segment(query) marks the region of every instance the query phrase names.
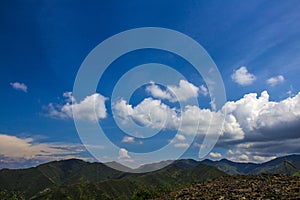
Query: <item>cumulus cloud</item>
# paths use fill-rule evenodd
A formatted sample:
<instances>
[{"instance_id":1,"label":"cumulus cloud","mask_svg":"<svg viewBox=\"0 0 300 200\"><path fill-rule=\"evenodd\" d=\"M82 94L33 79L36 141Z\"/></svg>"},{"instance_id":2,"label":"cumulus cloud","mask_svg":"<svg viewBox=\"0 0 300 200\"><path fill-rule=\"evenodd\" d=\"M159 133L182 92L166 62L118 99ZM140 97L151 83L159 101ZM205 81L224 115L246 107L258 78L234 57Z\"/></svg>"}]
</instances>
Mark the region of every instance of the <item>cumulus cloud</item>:
<instances>
[{"instance_id":1,"label":"cumulus cloud","mask_svg":"<svg viewBox=\"0 0 300 200\"><path fill-rule=\"evenodd\" d=\"M186 137L184 135L180 134L176 134L174 142L174 147L179 148L186 148L190 145L184 141L186 141Z\"/></svg>"},{"instance_id":2,"label":"cumulus cloud","mask_svg":"<svg viewBox=\"0 0 300 200\"><path fill-rule=\"evenodd\" d=\"M256 79L256 78L253 74L249 73L247 68L244 66L243 66L238 69L234 71L234 72L231 76L232 80L240 85L244 86L249 85L251 85Z\"/></svg>"},{"instance_id":3,"label":"cumulus cloud","mask_svg":"<svg viewBox=\"0 0 300 200\"><path fill-rule=\"evenodd\" d=\"M284 78L282 75L277 75L279 76L272 77L266 80L268 81L266 81L267 83L268 84L273 87L274 86L278 84L283 83L285 79Z\"/></svg>"},{"instance_id":4,"label":"cumulus cloud","mask_svg":"<svg viewBox=\"0 0 300 200\"><path fill-rule=\"evenodd\" d=\"M173 99L172 95L167 91L163 91L160 87L153 82L150 82L151 85L149 86L147 86L146 91L150 93L153 97L163 99L169 99L167 100Z\"/></svg>"},{"instance_id":5,"label":"cumulus cloud","mask_svg":"<svg viewBox=\"0 0 300 200\"><path fill-rule=\"evenodd\" d=\"M227 154L232 155L235 153L230 149L227 151Z\"/></svg>"},{"instance_id":6,"label":"cumulus cloud","mask_svg":"<svg viewBox=\"0 0 300 200\"><path fill-rule=\"evenodd\" d=\"M297 137L296 133L292 129L299 124L300 118L300 93L294 97L288 98L279 102L269 101L269 94L264 90L259 97L256 93L251 93L244 95L244 97L236 101L230 101L225 104L221 110L217 111L212 111L208 109L202 109L196 106L192 106L188 105L180 111L170 107L159 100L155 100L151 98L147 98L135 107L122 100L116 103L114 108L118 117L124 119L124 122L129 121L128 118L132 118L142 124L154 128L174 129L178 128L179 131L186 134L207 134L209 124L211 128L208 132L212 133L217 130L214 129L214 124L221 124L224 119L223 133L223 137L236 140L246 138L253 138L262 136L275 138L279 136L278 130L290 130L289 133L284 133L284 137ZM276 131L277 135L270 135L272 131ZM179 127L175 125L181 124Z\"/></svg>"},{"instance_id":7,"label":"cumulus cloud","mask_svg":"<svg viewBox=\"0 0 300 200\"><path fill-rule=\"evenodd\" d=\"M253 158L255 161L262 162L266 162L276 158L276 156L269 156L271 157L262 156L254 155Z\"/></svg>"},{"instance_id":8,"label":"cumulus cloud","mask_svg":"<svg viewBox=\"0 0 300 200\"><path fill-rule=\"evenodd\" d=\"M170 85L167 86L167 90L163 90L157 85L153 82L151 82L151 85L146 88L146 91L150 93L153 97L162 99L166 99L172 102L182 101L186 101L192 98L197 98L198 96L199 88L194 85L191 83L185 80L180 80L179 84L178 86ZM201 89L205 91L205 85L204 87L203 85Z\"/></svg>"},{"instance_id":9,"label":"cumulus cloud","mask_svg":"<svg viewBox=\"0 0 300 200\"><path fill-rule=\"evenodd\" d=\"M176 134L176 136L175 136L177 140L182 141L186 140L186 137L184 135L180 134Z\"/></svg>"},{"instance_id":10,"label":"cumulus cloud","mask_svg":"<svg viewBox=\"0 0 300 200\"><path fill-rule=\"evenodd\" d=\"M246 162L261 163L269 161L276 158L276 156L274 156L274 154L274 152L268 152L268 154L262 151L259 152L254 149L242 147L239 147L239 148L235 150L231 150L227 151L227 158L233 161L238 162ZM271 155L269 154L273 154L273 155ZM282 149L281 150L282 152Z\"/></svg>"},{"instance_id":11,"label":"cumulus cloud","mask_svg":"<svg viewBox=\"0 0 300 200\"><path fill-rule=\"evenodd\" d=\"M265 151L262 149L253 148L252 145L256 143L256 142L250 144L241 142L241 143L230 147L236 149L231 149L227 151L226 156L229 159L236 162L247 162L260 163L269 161L276 158L278 156L282 156L286 154L279 154L276 151L268 149L268 151ZM273 148L277 145L274 144L270 145L272 143L265 142L261 142L262 145L269 148ZM280 147L279 148L281 152L285 148Z\"/></svg>"},{"instance_id":12,"label":"cumulus cloud","mask_svg":"<svg viewBox=\"0 0 300 200\"><path fill-rule=\"evenodd\" d=\"M177 110L176 108L172 108L158 100L155 100L151 98L145 98L141 103L134 107L126 102L125 100L121 100L114 104L113 109L116 117L125 125L131 123L130 118L135 122L154 129L162 129L177 130L182 133L190 135L199 134L215 134L219 132L218 128L220 127L219 125L223 123L224 119L224 115L223 111L215 112L208 109L202 109L196 106L187 105L181 110ZM225 117L226 124L224 127L224 135L227 138L238 139L243 138L244 134L237 121L233 115L229 115Z\"/></svg>"},{"instance_id":13,"label":"cumulus cloud","mask_svg":"<svg viewBox=\"0 0 300 200\"><path fill-rule=\"evenodd\" d=\"M177 133L173 139L171 140L170 141L171 145L172 143L174 147L179 148L186 148L190 145L186 142L186 138L183 134Z\"/></svg>"},{"instance_id":14,"label":"cumulus cloud","mask_svg":"<svg viewBox=\"0 0 300 200\"><path fill-rule=\"evenodd\" d=\"M13 82L9 84L11 85L13 89L27 93L27 89L28 89L26 85L23 83L16 82Z\"/></svg>"},{"instance_id":15,"label":"cumulus cloud","mask_svg":"<svg viewBox=\"0 0 300 200\"><path fill-rule=\"evenodd\" d=\"M191 135L196 134L215 134L219 131L214 128L220 126L214 126L214 124L222 124L222 118L221 113L215 112L208 109L202 109L196 106L192 106L188 105L182 111L177 117L177 119L172 123L177 123L181 122L181 126L179 127L179 131L183 133ZM210 126L210 129L207 128Z\"/></svg>"},{"instance_id":16,"label":"cumulus cloud","mask_svg":"<svg viewBox=\"0 0 300 200\"><path fill-rule=\"evenodd\" d=\"M199 96L198 95L199 88L185 80L180 80L179 85L180 86L168 86L168 89L174 93L178 100L179 101L185 101L191 98L195 98ZM176 99L172 100L175 101L175 100Z\"/></svg>"},{"instance_id":17,"label":"cumulus cloud","mask_svg":"<svg viewBox=\"0 0 300 200\"><path fill-rule=\"evenodd\" d=\"M259 96L257 93L250 93L245 95L241 99L234 101L228 101L220 110L216 111L200 108L196 106L187 105L181 110L176 109L164 104L159 100L155 100L151 98L144 99L142 102L134 107L123 100L118 102L113 106L117 114L123 121L125 125L131 119L152 128L157 128L173 130L178 130L180 134L177 135L171 142L178 147L186 147L184 138L188 135L198 134L199 135L218 133L218 125L223 123L223 127L218 145L233 149L225 154L231 156L237 147L240 151L235 158L245 161L254 161L258 162L264 158L266 160L270 158L281 151L277 147L286 149L290 148L293 153L300 153L300 147L295 145L295 140L299 139L300 121L300 93L292 97L287 98L281 101L271 101L267 91L263 91ZM259 154L258 151L269 152L273 152L273 154ZM252 154L242 153L247 151ZM269 143L270 147L265 144Z\"/></svg>"},{"instance_id":18,"label":"cumulus cloud","mask_svg":"<svg viewBox=\"0 0 300 200\"><path fill-rule=\"evenodd\" d=\"M119 151L119 159L125 159L123 158L127 159L132 158L128 155L128 151L124 148L121 148Z\"/></svg>"},{"instance_id":19,"label":"cumulus cloud","mask_svg":"<svg viewBox=\"0 0 300 200\"><path fill-rule=\"evenodd\" d=\"M189 147L189 144L187 143L176 143L175 142L174 147L179 148L185 148Z\"/></svg>"},{"instance_id":20,"label":"cumulus cloud","mask_svg":"<svg viewBox=\"0 0 300 200\"><path fill-rule=\"evenodd\" d=\"M211 152L209 155L210 157L214 159L218 159L222 157L223 156L219 153L215 152Z\"/></svg>"},{"instance_id":21,"label":"cumulus cloud","mask_svg":"<svg viewBox=\"0 0 300 200\"><path fill-rule=\"evenodd\" d=\"M278 131L288 130L288 129L298 125L300 121L300 93L293 97L290 97L284 100L278 102L270 101L268 92L264 90L258 98L256 93L251 93L246 95L241 99L235 102L227 102L224 107L229 115L233 115L236 119L239 125L242 127L243 131L248 132L247 137L259 137L262 135L270 137L275 138L278 136ZM295 133L291 130L284 134L286 138L291 137L296 137ZM272 132L276 132L277 136L273 134L271 137Z\"/></svg>"},{"instance_id":22,"label":"cumulus cloud","mask_svg":"<svg viewBox=\"0 0 300 200\"><path fill-rule=\"evenodd\" d=\"M153 128L155 129L159 129L164 128L172 124L172 119L176 117L176 114L175 109L170 108L170 107L165 104L162 103L161 100L155 100L151 98L146 98L139 104L135 107L134 107L126 102L125 100L121 100L114 104L113 107L115 115L121 119L123 124L130 123L131 119L137 123L144 126L148 126Z\"/></svg>"},{"instance_id":23,"label":"cumulus cloud","mask_svg":"<svg viewBox=\"0 0 300 200\"><path fill-rule=\"evenodd\" d=\"M28 137L29 138L22 138L5 134L0 134L0 147L1 163L0 167L20 167L25 166L29 163L34 164L31 162L36 162L37 165L40 162L44 162L52 160L66 159L74 157L79 157L79 154L86 151L84 147L78 144L64 143L49 143L43 142L45 143L40 143L32 138Z\"/></svg>"},{"instance_id":24,"label":"cumulus cloud","mask_svg":"<svg viewBox=\"0 0 300 200\"><path fill-rule=\"evenodd\" d=\"M123 143L134 143L135 141L134 137L125 136L122 140Z\"/></svg>"},{"instance_id":25,"label":"cumulus cloud","mask_svg":"<svg viewBox=\"0 0 300 200\"><path fill-rule=\"evenodd\" d=\"M243 154L238 157L239 161L248 162L250 161L249 156L245 154Z\"/></svg>"},{"instance_id":26,"label":"cumulus cloud","mask_svg":"<svg viewBox=\"0 0 300 200\"><path fill-rule=\"evenodd\" d=\"M133 162L133 158L132 160L131 156L129 156L128 151L124 148L120 148L119 153L118 160L120 161L129 162Z\"/></svg>"},{"instance_id":27,"label":"cumulus cloud","mask_svg":"<svg viewBox=\"0 0 300 200\"><path fill-rule=\"evenodd\" d=\"M270 101L268 93L264 90L259 97L256 93L251 93L246 95L242 98L234 102L227 102L223 108L227 110L228 115L233 115L245 134L241 139L229 142L223 141L222 136L218 144L221 147L233 149L227 152L230 159L235 161L256 162L265 162L275 158L275 157L284 155L283 152L289 154L300 153L300 149L299 145L300 139L299 133L300 127L300 93L299 93L293 97L290 97L278 102ZM244 156L242 155L247 155L248 157Z\"/></svg>"},{"instance_id":28,"label":"cumulus cloud","mask_svg":"<svg viewBox=\"0 0 300 200\"><path fill-rule=\"evenodd\" d=\"M200 93L205 96L207 96L209 94L208 91L207 87L205 85L201 85L199 88L199 93Z\"/></svg>"},{"instance_id":29,"label":"cumulus cloud","mask_svg":"<svg viewBox=\"0 0 300 200\"><path fill-rule=\"evenodd\" d=\"M229 159L233 160L234 161L240 161L239 156L243 154L244 154L248 155L249 161L254 162L265 162L273 159L277 157L282 156L289 154L299 154L300 150L300 146L299 145L300 141L299 137L289 139L282 137L281 136L280 140L277 139L273 140L271 139L266 141L264 137L260 138L258 138L257 137L255 141L250 141L246 138L242 141L237 142L239 143L233 144L225 144L225 148L229 147L233 149L233 154L229 155ZM276 135L276 132L273 134Z\"/></svg>"},{"instance_id":30,"label":"cumulus cloud","mask_svg":"<svg viewBox=\"0 0 300 200\"><path fill-rule=\"evenodd\" d=\"M75 118L81 120L94 121L98 121L98 120L106 118L107 114L105 104L105 100L106 102L107 98L98 93L95 93L89 96L85 97L82 101L78 102L75 101L77 100L73 97L71 92L66 92L62 95L65 99L65 103L62 105L50 103L47 107L48 112L47 115L51 117L64 119L73 118L74 114L77 117Z\"/></svg>"},{"instance_id":31,"label":"cumulus cloud","mask_svg":"<svg viewBox=\"0 0 300 200\"><path fill-rule=\"evenodd\" d=\"M69 92L65 92L63 93L63 97L64 97L66 102L71 103L76 101L72 94L72 92L67 91Z\"/></svg>"},{"instance_id":32,"label":"cumulus cloud","mask_svg":"<svg viewBox=\"0 0 300 200\"><path fill-rule=\"evenodd\" d=\"M285 93L290 97L294 96L294 90L292 85L290 85L290 89Z\"/></svg>"}]
</instances>

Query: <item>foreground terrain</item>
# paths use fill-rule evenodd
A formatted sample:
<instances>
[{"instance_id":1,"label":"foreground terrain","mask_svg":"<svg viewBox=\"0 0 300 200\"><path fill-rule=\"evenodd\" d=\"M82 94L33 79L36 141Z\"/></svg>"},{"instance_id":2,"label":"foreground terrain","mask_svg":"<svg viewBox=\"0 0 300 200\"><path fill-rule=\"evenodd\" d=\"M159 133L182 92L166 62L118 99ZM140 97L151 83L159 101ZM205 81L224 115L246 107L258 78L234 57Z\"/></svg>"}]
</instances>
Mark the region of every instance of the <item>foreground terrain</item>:
<instances>
[{"instance_id":1,"label":"foreground terrain","mask_svg":"<svg viewBox=\"0 0 300 200\"><path fill-rule=\"evenodd\" d=\"M300 199L300 177L289 176L285 175L280 175L263 174L259 175L247 175L225 176L220 177L208 182L194 185L181 190L172 192L164 196L157 198L158 199L168 200L175 199L179 199L183 200L188 199L192 200L193 199L197 200L204 199L257 199Z\"/></svg>"}]
</instances>

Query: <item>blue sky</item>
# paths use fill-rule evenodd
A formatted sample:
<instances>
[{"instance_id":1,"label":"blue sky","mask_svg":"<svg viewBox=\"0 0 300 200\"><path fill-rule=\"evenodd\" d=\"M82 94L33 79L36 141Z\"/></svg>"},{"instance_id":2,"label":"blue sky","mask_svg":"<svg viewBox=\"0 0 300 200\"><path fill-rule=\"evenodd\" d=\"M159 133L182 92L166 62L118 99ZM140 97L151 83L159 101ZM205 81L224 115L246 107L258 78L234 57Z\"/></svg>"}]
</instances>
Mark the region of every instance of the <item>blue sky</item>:
<instances>
[{"instance_id":1,"label":"blue sky","mask_svg":"<svg viewBox=\"0 0 300 200\"><path fill-rule=\"evenodd\" d=\"M299 95L300 87L300 36L299 13L300 5L299 1L252 1L246 4L239 1L112 1L33 1L7 1L1 1L0 12L0 77L0 91L2 95L0 99L0 151L1 167L21 167L33 165L50 160L76 157L88 160L94 159L84 147L79 137L71 114L61 109L72 101L72 92L76 75L83 61L96 46L108 38L123 31L143 27L159 27L171 29L187 35L203 46L215 63L223 79L228 103L226 107L228 115L220 111L217 115L225 118L225 130L214 149L206 156L213 159L226 158L234 160L260 162L285 154L299 153L300 129ZM193 111L201 115L216 115L210 105L211 100L205 92L207 84L193 69L188 62L172 53L160 50L146 49L131 52L114 61L101 80L96 91L100 117L96 120L111 132L111 140L118 140L119 146L116 157L109 153L101 161L113 159L130 166L176 157L178 149L187 147L185 142L193 133L189 133L188 127L183 126L182 134L172 141L178 146L158 159L141 159L137 161L128 149L135 148L149 150L146 144L138 144L139 140L117 136L118 130L112 120L111 105L126 105L132 108L130 116L120 114L124 107L118 107L117 112L123 120L130 118L140 125L146 125L156 130L155 124L147 125L144 119L136 117L144 114L137 109L153 108L150 105L158 105L163 113L168 113L165 109L178 109L179 105L167 88L178 88L176 96L194 97L202 104ZM180 79L172 85L159 86L155 82L141 87L134 93L129 102L110 102L113 86L124 73L138 65L155 62L171 66L185 75L187 83L180 85ZM153 140L159 144L160 140L169 141L167 135L178 129L172 122L164 127L166 134ZM199 133L199 141L183 156L197 158L200 144L204 137ZM202 124L207 125L205 119L195 117ZM108 151L103 149L99 148L102 153ZM82 99L76 101L79 106Z\"/></svg>"}]
</instances>

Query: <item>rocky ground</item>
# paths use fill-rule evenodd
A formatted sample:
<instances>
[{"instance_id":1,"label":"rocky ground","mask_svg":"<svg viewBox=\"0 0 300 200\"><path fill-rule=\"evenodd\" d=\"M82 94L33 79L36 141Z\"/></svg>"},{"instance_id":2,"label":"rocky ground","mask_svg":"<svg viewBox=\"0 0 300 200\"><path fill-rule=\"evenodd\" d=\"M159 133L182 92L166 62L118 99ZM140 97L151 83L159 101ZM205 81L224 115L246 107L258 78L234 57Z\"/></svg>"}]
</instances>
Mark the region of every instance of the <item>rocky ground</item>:
<instances>
[{"instance_id":1,"label":"rocky ground","mask_svg":"<svg viewBox=\"0 0 300 200\"><path fill-rule=\"evenodd\" d=\"M264 174L260 175L247 175L227 176L221 177L211 181L204 183L195 185L181 190L172 192L161 197L156 199L175 200L190 200L195 199L199 200L203 199L207 200L208 199L227 199L271 199L287 199L300 200L300 177L295 177L283 175L271 175Z\"/></svg>"}]
</instances>

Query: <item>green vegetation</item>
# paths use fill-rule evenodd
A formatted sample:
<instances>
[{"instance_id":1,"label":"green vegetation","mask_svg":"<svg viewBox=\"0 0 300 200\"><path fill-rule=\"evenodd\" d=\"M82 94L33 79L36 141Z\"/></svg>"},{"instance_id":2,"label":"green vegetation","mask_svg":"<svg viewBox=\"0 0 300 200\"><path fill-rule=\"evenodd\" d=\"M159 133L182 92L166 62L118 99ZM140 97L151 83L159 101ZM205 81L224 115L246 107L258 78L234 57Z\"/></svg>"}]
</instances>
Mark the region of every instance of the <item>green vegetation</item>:
<instances>
[{"instance_id":1,"label":"green vegetation","mask_svg":"<svg viewBox=\"0 0 300 200\"><path fill-rule=\"evenodd\" d=\"M293 173L292 172L292 176L299 177L300 177L300 170L297 171Z\"/></svg>"},{"instance_id":2,"label":"green vegetation","mask_svg":"<svg viewBox=\"0 0 300 200\"><path fill-rule=\"evenodd\" d=\"M152 199L156 197L157 197L165 192L168 192L172 190L169 188L165 188L153 186L147 186L149 187L143 186L139 186L133 193L132 198L131 196L130 200L137 200Z\"/></svg>"},{"instance_id":3,"label":"green vegetation","mask_svg":"<svg viewBox=\"0 0 300 200\"><path fill-rule=\"evenodd\" d=\"M4 190L0 190L0 199L3 200L25 200L25 198L23 194L21 193L23 192L15 191L10 191Z\"/></svg>"},{"instance_id":4,"label":"green vegetation","mask_svg":"<svg viewBox=\"0 0 300 200\"><path fill-rule=\"evenodd\" d=\"M89 163L73 159L64 161L52 162L33 168L21 170L11 170L5 169L0 171L0 187L8 191L22 191L26 199L117 199L141 199L152 196L156 196L164 192L176 189L195 183L202 182L224 175L225 173L213 167L205 165L199 164L188 165L185 160L175 162L167 167L157 171L147 173L139 174L121 172L110 168L101 163Z\"/></svg>"},{"instance_id":5,"label":"green vegetation","mask_svg":"<svg viewBox=\"0 0 300 200\"><path fill-rule=\"evenodd\" d=\"M166 192L184 187L191 184L202 182L227 174L213 167L201 164L190 168L184 168L180 167L175 164L173 164L165 168L154 172L139 174L126 174L126 175L116 179L108 179L96 182L82 182L70 185L62 186L53 189L52 191L45 195L37 196L37 199L121 199L119 200L128 199L143 199L152 198Z\"/></svg>"},{"instance_id":6,"label":"green vegetation","mask_svg":"<svg viewBox=\"0 0 300 200\"><path fill-rule=\"evenodd\" d=\"M260 174L264 173L271 174L283 174L292 175L297 172L297 169L290 167L286 166L284 162L286 160L294 164L296 168L300 169L300 155L290 155L288 156L280 157L270 161L261 164L247 163L238 163L223 159L219 161L215 161L205 160L201 163L216 167L221 170L231 175L242 174Z\"/></svg>"},{"instance_id":7,"label":"green vegetation","mask_svg":"<svg viewBox=\"0 0 300 200\"><path fill-rule=\"evenodd\" d=\"M212 161L206 160L201 162L193 160L179 160L164 168L153 172L139 174L122 172L112 169L101 163L90 163L74 159L69 160L52 162L28 169L14 170L4 169L0 170L0 199L8 200L13 199L53 199L57 200L62 199L100 199L107 200L111 199L122 200L137 200L141 199L154 198L164 193L186 187L187 186L197 184L202 184L207 181L232 173L252 173L254 174L262 172L267 173L284 173L297 175L298 172L291 168L285 170L282 160L287 159L299 167L300 161L300 156L293 156L279 158L269 162L261 164L237 163L226 160L216 161ZM154 163L146 166L148 168L155 168L158 164Z\"/></svg>"}]
</instances>

